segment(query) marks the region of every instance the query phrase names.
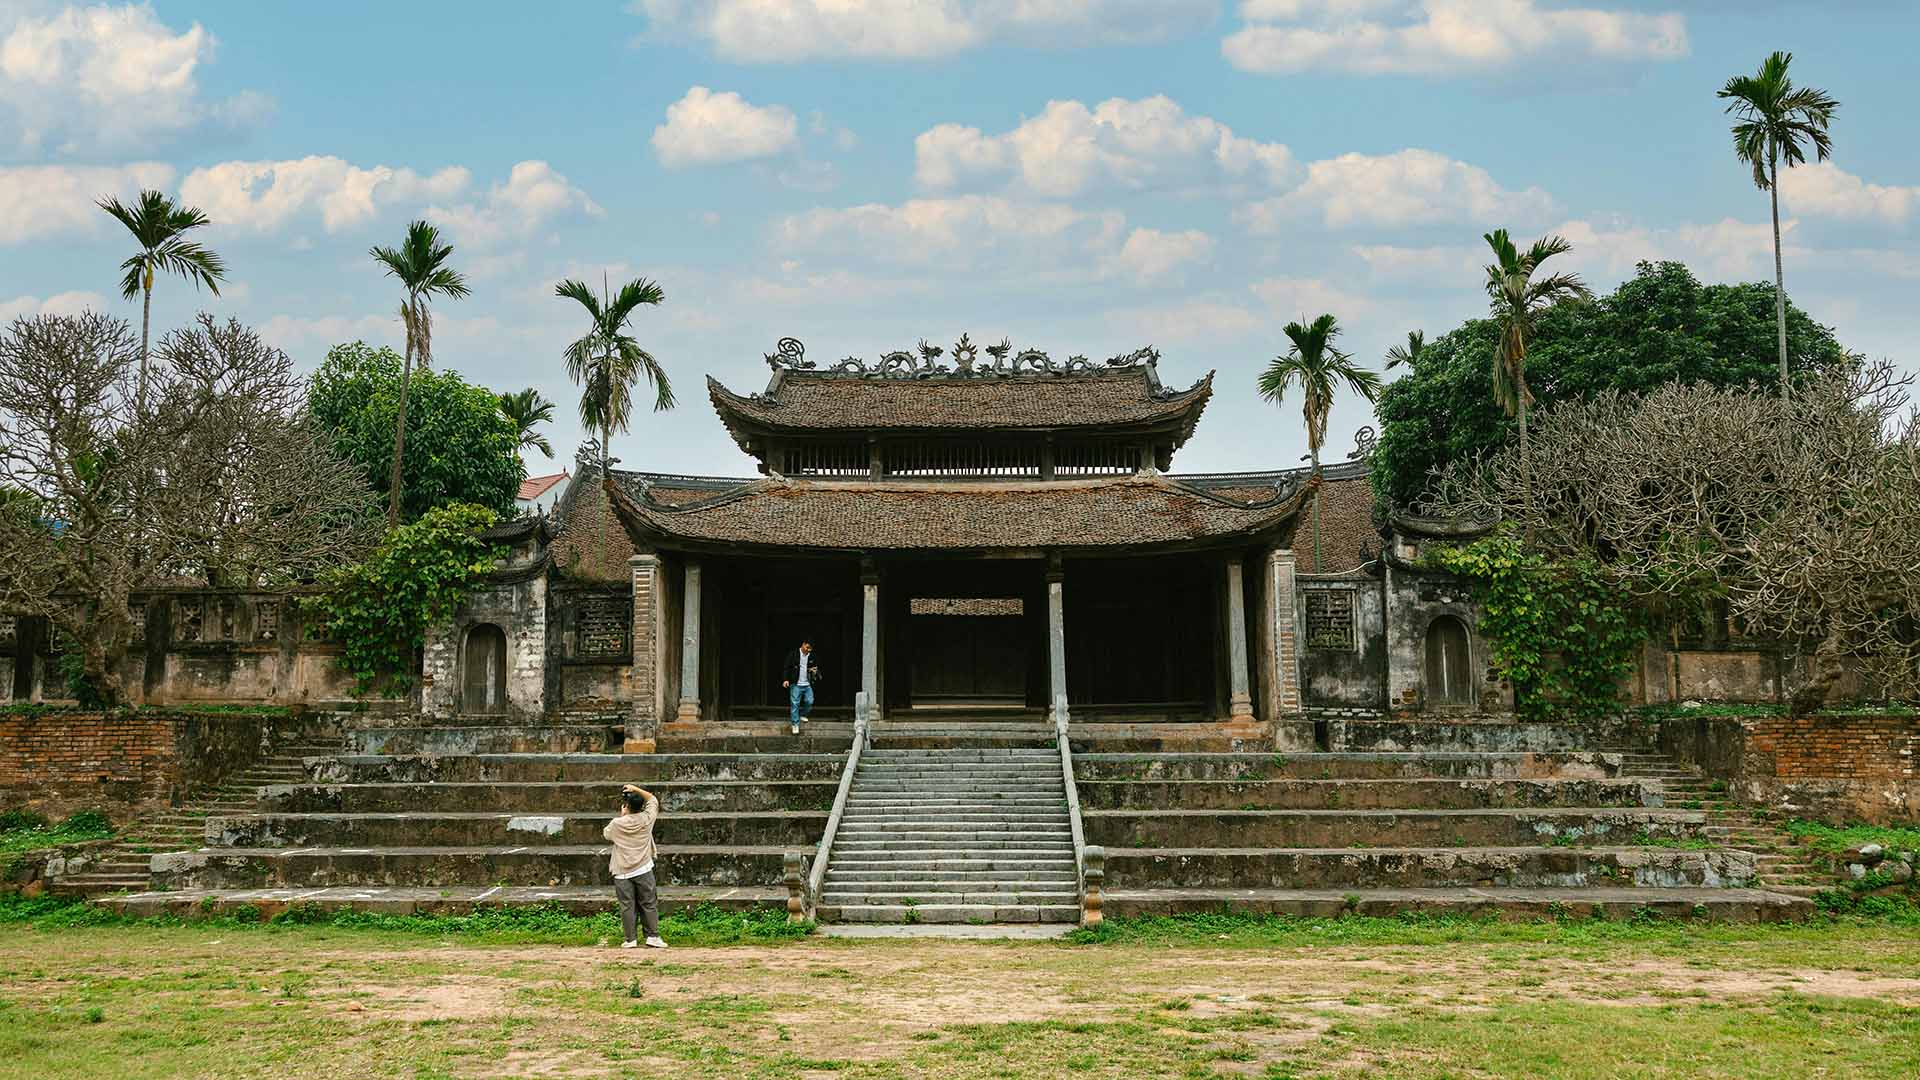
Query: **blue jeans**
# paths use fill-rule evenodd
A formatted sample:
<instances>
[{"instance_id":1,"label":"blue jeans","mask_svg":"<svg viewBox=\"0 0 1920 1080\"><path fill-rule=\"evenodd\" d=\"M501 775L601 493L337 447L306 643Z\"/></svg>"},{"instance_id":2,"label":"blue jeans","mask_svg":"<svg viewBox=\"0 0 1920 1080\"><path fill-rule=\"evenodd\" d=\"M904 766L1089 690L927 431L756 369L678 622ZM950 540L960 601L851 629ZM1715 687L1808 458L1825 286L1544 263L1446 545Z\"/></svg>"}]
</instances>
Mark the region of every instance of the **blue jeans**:
<instances>
[{"instance_id":1,"label":"blue jeans","mask_svg":"<svg viewBox=\"0 0 1920 1080\"><path fill-rule=\"evenodd\" d=\"M797 727L803 719L809 716L814 702L813 687L796 683L789 688L790 706L790 724Z\"/></svg>"}]
</instances>

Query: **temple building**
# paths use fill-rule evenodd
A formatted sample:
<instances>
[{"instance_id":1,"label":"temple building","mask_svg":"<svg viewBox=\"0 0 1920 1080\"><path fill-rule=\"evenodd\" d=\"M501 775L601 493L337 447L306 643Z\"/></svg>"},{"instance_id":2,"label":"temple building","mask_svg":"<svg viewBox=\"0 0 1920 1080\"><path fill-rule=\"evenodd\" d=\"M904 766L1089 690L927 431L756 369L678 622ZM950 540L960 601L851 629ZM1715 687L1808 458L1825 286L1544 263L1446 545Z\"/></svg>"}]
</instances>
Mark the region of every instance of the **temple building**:
<instances>
[{"instance_id":1,"label":"temple building","mask_svg":"<svg viewBox=\"0 0 1920 1080\"><path fill-rule=\"evenodd\" d=\"M787 651L809 639L821 664L815 717L846 720L860 707L874 720L1050 720L1063 709L1072 724L1203 723L1239 742L1307 745L1315 717L1417 709L1499 708L1466 599L1424 587L1407 538L1401 559L1383 548L1363 463L1234 474L1180 474L1173 466L1214 392L1212 372L1183 388L1164 385L1153 349L1098 361L974 346L964 336L943 364L939 347L818 366L792 338L779 342L765 389L745 394L708 379L710 403L736 443L759 463L755 478L689 477L581 465L552 516L504 526L496 533L515 553L427 647L425 709L431 714L620 714L629 750L647 750L663 732L776 729L788 711L780 675ZM1324 566L1313 563L1315 517Z\"/></svg>"}]
</instances>

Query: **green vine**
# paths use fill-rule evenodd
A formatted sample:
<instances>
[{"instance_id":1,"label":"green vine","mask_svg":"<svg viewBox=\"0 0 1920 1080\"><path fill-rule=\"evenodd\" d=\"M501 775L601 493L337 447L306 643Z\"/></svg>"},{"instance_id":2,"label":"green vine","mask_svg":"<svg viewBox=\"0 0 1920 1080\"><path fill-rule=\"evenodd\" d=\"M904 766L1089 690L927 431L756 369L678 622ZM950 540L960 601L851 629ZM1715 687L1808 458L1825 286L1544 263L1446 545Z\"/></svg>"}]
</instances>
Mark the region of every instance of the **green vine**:
<instances>
[{"instance_id":1,"label":"green vine","mask_svg":"<svg viewBox=\"0 0 1920 1080\"><path fill-rule=\"evenodd\" d=\"M1502 531L1465 545L1434 548L1428 558L1429 564L1472 581L1484 610L1480 626L1493 643L1490 663L1494 673L1515 686L1517 713L1528 719L1597 718L1619 710L1620 682L1632 668L1634 652L1646 638L1643 623L1597 564L1590 562L1553 562L1524 549L1517 535Z\"/></svg>"},{"instance_id":2,"label":"green vine","mask_svg":"<svg viewBox=\"0 0 1920 1080\"><path fill-rule=\"evenodd\" d=\"M355 678L356 695L403 696L416 685L417 657L428 627L448 617L504 554L504 549L485 543L480 534L497 521L494 511L472 504L454 504L429 510L416 521L392 529L368 560L334 572L322 581L323 592L305 602L304 607L325 621L329 638L341 647L341 666Z\"/></svg>"}]
</instances>

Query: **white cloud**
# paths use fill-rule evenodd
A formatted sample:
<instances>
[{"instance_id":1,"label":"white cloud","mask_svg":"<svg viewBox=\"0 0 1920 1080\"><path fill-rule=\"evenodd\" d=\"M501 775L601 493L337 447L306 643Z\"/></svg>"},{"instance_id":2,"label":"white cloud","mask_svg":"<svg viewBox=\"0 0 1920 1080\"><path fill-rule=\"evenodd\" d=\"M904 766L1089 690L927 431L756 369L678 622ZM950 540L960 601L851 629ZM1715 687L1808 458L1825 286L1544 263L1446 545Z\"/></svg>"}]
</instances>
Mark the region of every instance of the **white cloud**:
<instances>
[{"instance_id":1,"label":"white cloud","mask_svg":"<svg viewBox=\"0 0 1920 1080\"><path fill-rule=\"evenodd\" d=\"M1288 222L1318 216L1327 227L1379 226L1392 227L1484 221L1526 222L1546 219L1556 208L1551 196L1535 186L1518 192L1503 188L1483 169L1428 150L1410 149L1379 156L1351 153L1309 164L1305 182L1287 194L1247 205L1238 218L1256 233L1280 232Z\"/></svg>"},{"instance_id":2,"label":"white cloud","mask_svg":"<svg viewBox=\"0 0 1920 1080\"><path fill-rule=\"evenodd\" d=\"M844 208L819 208L785 218L776 225L776 239L781 249L814 249L840 253L858 251L885 262L942 265L949 268L963 268L988 261L1026 266L1035 261L1056 265L1078 256L1105 254L1116 249L1125 225L1119 212L1090 213L1060 204L1018 202L997 196L970 195L953 198L911 200L898 205L868 204Z\"/></svg>"},{"instance_id":3,"label":"white cloud","mask_svg":"<svg viewBox=\"0 0 1920 1080\"><path fill-rule=\"evenodd\" d=\"M566 215L601 216L605 211L583 191L544 161L530 160L514 164L506 182L492 184L484 199L444 207L436 205L428 208L425 216L447 227L457 241L482 248L495 247L510 240L529 236L550 222Z\"/></svg>"},{"instance_id":4,"label":"white cloud","mask_svg":"<svg viewBox=\"0 0 1920 1080\"><path fill-rule=\"evenodd\" d=\"M1685 18L1679 14L1539 6L1534 0L1246 0L1239 11L1246 25L1222 41L1222 53L1233 66L1251 72L1282 74L1313 70L1332 70L1365 75L1404 74L1442 75L1493 71L1531 61L1563 64L1572 61L1667 61L1687 56L1689 48Z\"/></svg>"},{"instance_id":5,"label":"white cloud","mask_svg":"<svg viewBox=\"0 0 1920 1080\"><path fill-rule=\"evenodd\" d=\"M1782 170L1779 180L1782 201L1795 212L1847 219L1876 219L1895 224L1904 223L1920 201L1920 186L1886 186L1867 182L1839 168L1830 162L1821 162Z\"/></svg>"},{"instance_id":6,"label":"white cloud","mask_svg":"<svg viewBox=\"0 0 1920 1080\"><path fill-rule=\"evenodd\" d=\"M1275 317L1283 321L1314 318L1323 313L1333 313L1344 322L1372 307L1372 302L1367 297L1342 289L1319 278L1275 277L1254 282L1247 287Z\"/></svg>"},{"instance_id":7,"label":"white cloud","mask_svg":"<svg viewBox=\"0 0 1920 1080\"><path fill-rule=\"evenodd\" d=\"M921 185L937 189L959 187L978 180L998 181L1011 175L1025 189L1047 196L1072 196L1100 184L1129 190L1202 187L1249 181L1261 186L1276 186L1285 180L1293 162L1286 146L1238 137L1226 125L1207 117L1190 115L1164 95L1135 100L1111 98L1090 109L1078 100L1053 100L1041 113L1003 134L987 135L977 128L948 123L923 132L915 141L916 178Z\"/></svg>"},{"instance_id":8,"label":"white cloud","mask_svg":"<svg viewBox=\"0 0 1920 1080\"><path fill-rule=\"evenodd\" d=\"M96 206L96 200L105 196L128 197L143 188L163 188L173 179L173 168L156 162L110 167L26 166L0 169L0 245L11 245L70 232L93 231L112 221Z\"/></svg>"},{"instance_id":9,"label":"white cloud","mask_svg":"<svg viewBox=\"0 0 1920 1080\"><path fill-rule=\"evenodd\" d=\"M648 19L648 37L689 37L707 42L722 57L733 62L776 63L842 58L911 59L942 56L989 44L1018 44L1056 47L1150 41L1208 24L1217 12L1217 0L636 0L630 8Z\"/></svg>"},{"instance_id":10,"label":"white cloud","mask_svg":"<svg viewBox=\"0 0 1920 1080\"><path fill-rule=\"evenodd\" d=\"M754 106L736 92L714 92L703 86L692 86L682 98L668 107L666 123L654 128L651 142L662 164L670 168L729 163L781 154L794 146L797 140L797 119L792 111L780 105Z\"/></svg>"},{"instance_id":11,"label":"white cloud","mask_svg":"<svg viewBox=\"0 0 1920 1080\"><path fill-rule=\"evenodd\" d=\"M88 310L105 311L110 307L107 298L98 293L87 291L67 291L43 299L33 296L22 296L0 301L0 325L18 318L47 314L70 315Z\"/></svg>"},{"instance_id":12,"label":"white cloud","mask_svg":"<svg viewBox=\"0 0 1920 1080\"><path fill-rule=\"evenodd\" d=\"M1459 245L1451 246L1411 247L1389 245L1356 245L1350 250L1367 265L1372 276L1378 279L1414 281L1433 283L1462 282L1476 285L1482 279L1489 252L1485 244L1478 247Z\"/></svg>"},{"instance_id":13,"label":"white cloud","mask_svg":"<svg viewBox=\"0 0 1920 1080\"><path fill-rule=\"evenodd\" d=\"M1143 284L1163 279L1191 264L1203 262L1210 257L1214 247L1213 239L1200 230L1169 232L1137 227L1128 236L1118 251L1108 261L1108 268L1118 274L1130 277Z\"/></svg>"},{"instance_id":14,"label":"white cloud","mask_svg":"<svg viewBox=\"0 0 1920 1080\"><path fill-rule=\"evenodd\" d=\"M398 347L403 341L399 321L396 315L330 316L302 316L276 314L258 326L257 330L263 340L297 358L311 358L315 363L321 358L317 355L334 345L359 340ZM442 320L436 314L436 338L441 338Z\"/></svg>"},{"instance_id":15,"label":"white cloud","mask_svg":"<svg viewBox=\"0 0 1920 1080\"><path fill-rule=\"evenodd\" d=\"M1676 260L1687 264L1704 279L1714 281L1771 279L1772 230L1769 222L1748 223L1729 218L1715 223L1685 223L1664 227L1652 227L1621 221L1598 222L1576 219L1515 237L1522 245L1541 235L1560 235L1572 244L1572 251L1554 259L1550 269L1578 272L1595 279L1596 288L1607 280L1625 278L1640 261ZM1491 255L1485 244L1414 247L1387 245L1362 245L1351 248L1377 279L1416 282L1478 291ZM1798 222L1789 219L1782 222L1783 236L1790 238ZM1788 245L1788 257L1796 259L1813 253Z\"/></svg>"},{"instance_id":16,"label":"white cloud","mask_svg":"<svg viewBox=\"0 0 1920 1080\"><path fill-rule=\"evenodd\" d=\"M1205 342L1243 340L1272 322L1239 303L1219 297L1201 296L1161 305L1124 308L1111 313L1108 317L1130 327L1133 331L1155 342Z\"/></svg>"},{"instance_id":17,"label":"white cloud","mask_svg":"<svg viewBox=\"0 0 1920 1080\"><path fill-rule=\"evenodd\" d=\"M22 14L0 38L0 134L10 130L20 147L31 152L50 147L61 152L145 146L207 122L245 123L255 119L268 107L265 98L249 91L220 104L201 101L195 71L212 57L216 40L197 23L176 34L146 5L103 6L67 6L42 17Z\"/></svg>"},{"instance_id":18,"label":"white cloud","mask_svg":"<svg viewBox=\"0 0 1920 1080\"><path fill-rule=\"evenodd\" d=\"M196 169L181 182L181 199L204 210L215 224L236 226L263 232L275 230L317 211L324 229L330 233L366 224L383 211L398 204L414 204L453 197L466 187L471 177L465 168L449 167L429 175L385 165L360 167L333 156L311 156L300 159L276 161L231 161Z\"/></svg>"}]
</instances>

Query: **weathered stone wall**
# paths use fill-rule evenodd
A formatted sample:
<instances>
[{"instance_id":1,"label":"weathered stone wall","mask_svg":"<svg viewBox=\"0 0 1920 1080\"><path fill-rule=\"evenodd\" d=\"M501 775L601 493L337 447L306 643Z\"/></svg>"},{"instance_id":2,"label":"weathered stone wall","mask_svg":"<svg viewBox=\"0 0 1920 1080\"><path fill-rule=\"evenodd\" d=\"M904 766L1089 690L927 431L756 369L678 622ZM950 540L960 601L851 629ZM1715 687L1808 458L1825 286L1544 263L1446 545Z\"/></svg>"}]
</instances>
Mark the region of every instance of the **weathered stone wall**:
<instances>
[{"instance_id":1,"label":"weathered stone wall","mask_svg":"<svg viewBox=\"0 0 1920 1080\"><path fill-rule=\"evenodd\" d=\"M557 583L550 584L548 598L548 700L551 708L591 707L629 702L631 693L633 597L630 583L609 587L584 587Z\"/></svg>"},{"instance_id":2,"label":"weathered stone wall","mask_svg":"<svg viewBox=\"0 0 1920 1080\"><path fill-rule=\"evenodd\" d=\"M1882 824L1920 821L1920 717L1888 715L1825 716L1685 717L1661 721L1658 738L1662 750L1701 767L1709 775L1727 781L1731 792L1744 802L1835 824L1860 821Z\"/></svg>"},{"instance_id":3,"label":"weathered stone wall","mask_svg":"<svg viewBox=\"0 0 1920 1080\"><path fill-rule=\"evenodd\" d=\"M1296 599L1296 624L1301 630L1304 705L1308 709L1353 708L1377 711L1386 707L1387 643L1382 581L1363 575L1300 577Z\"/></svg>"},{"instance_id":4,"label":"weathered stone wall","mask_svg":"<svg viewBox=\"0 0 1920 1080\"><path fill-rule=\"evenodd\" d=\"M628 562L635 552L625 528L615 516L596 469L584 466L572 481L556 510L559 526L550 550L556 570L570 580L603 584L620 584L630 581Z\"/></svg>"},{"instance_id":5,"label":"weathered stone wall","mask_svg":"<svg viewBox=\"0 0 1920 1080\"><path fill-rule=\"evenodd\" d=\"M477 705L464 700L469 637L479 626L498 626L506 639L505 707L503 712L521 718L536 718L545 714L547 698L547 576L537 572L520 580L499 582L477 588L462 602L450 623L429 629L424 647L422 689L423 710L430 716L448 717L481 711Z\"/></svg>"},{"instance_id":6,"label":"weathered stone wall","mask_svg":"<svg viewBox=\"0 0 1920 1080\"><path fill-rule=\"evenodd\" d=\"M1466 585L1451 575L1422 571L1403 565L1418 554L1410 545L1387 565L1383 590L1387 709L1396 714L1441 710L1441 705L1429 699L1425 673L1427 632L1442 615L1457 618L1468 630L1469 662L1477 690L1474 703L1459 708L1482 713L1512 712L1514 698L1511 688L1491 674L1491 644L1479 630L1479 608Z\"/></svg>"},{"instance_id":7,"label":"weathered stone wall","mask_svg":"<svg viewBox=\"0 0 1920 1080\"><path fill-rule=\"evenodd\" d=\"M271 753L274 746L302 736L315 722L306 717L278 713L199 714L153 710L103 712L48 710L0 715L0 804L59 808L100 807L119 820L126 816L121 807L159 801L174 801L191 791L213 786Z\"/></svg>"}]
</instances>

